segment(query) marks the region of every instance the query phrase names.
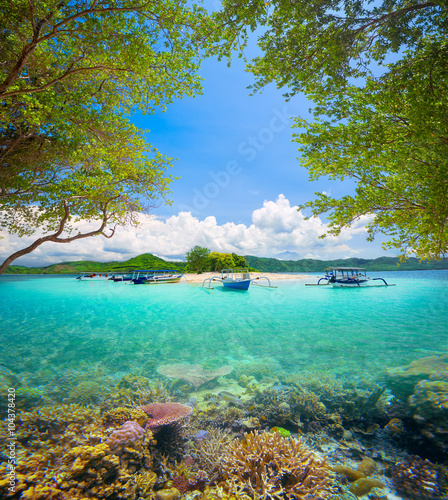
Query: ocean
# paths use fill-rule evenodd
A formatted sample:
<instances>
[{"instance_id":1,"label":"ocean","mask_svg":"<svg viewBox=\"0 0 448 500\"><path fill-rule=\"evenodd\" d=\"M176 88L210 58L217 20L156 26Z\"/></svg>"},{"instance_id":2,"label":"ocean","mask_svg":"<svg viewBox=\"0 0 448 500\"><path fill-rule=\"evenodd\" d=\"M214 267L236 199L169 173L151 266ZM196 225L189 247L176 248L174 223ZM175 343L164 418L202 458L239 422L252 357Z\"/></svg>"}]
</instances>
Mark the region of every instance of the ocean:
<instances>
[{"instance_id":1,"label":"ocean","mask_svg":"<svg viewBox=\"0 0 448 500\"><path fill-rule=\"evenodd\" d=\"M136 285L106 281L79 281L73 276L0 276L0 409L4 416L0 429L7 437L0 447L0 497L15 500L80 500L85 498L111 500L221 500L237 498L348 500L371 492L372 498L448 500L448 270L369 273L370 277L383 277L395 287L343 288L304 286L317 282L319 275L312 273L305 278L277 280L275 289L252 286L247 292L224 289L218 284L210 291L195 283ZM156 426L154 412L171 421L180 407L184 417ZM252 469L254 454L267 464L265 469ZM288 472L293 463L301 475Z\"/></svg>"},{"instance_id":2,"label":"ocean","mask_svg":"<svg viewBox=\"0 0 448 500\"><path fill-rule=\"evenodd\" d=\"M276 289L264 289L252 286L248 292L225 290L218 286L212 291L206 291L196 284L185 283L151 286L135 286L107 281L87 282L76 281L74 276L0 276L0 327L2 364L17 373L39 370L44 365L53 370L77 369L87 363L102 366L108 373L142 372L144 364L160 364L183 362L213 365L261 361L280 370L308 370L322 367L343 372L357 370L377 374L388 367L403 365L423 355L447 353L448 311L448 270L403 272L369 273L380 276L397 286L354 289L304 286L305 282L316 283L317 276L310 275L308 280L278 280Z\"/></svg>"}]
</instances>

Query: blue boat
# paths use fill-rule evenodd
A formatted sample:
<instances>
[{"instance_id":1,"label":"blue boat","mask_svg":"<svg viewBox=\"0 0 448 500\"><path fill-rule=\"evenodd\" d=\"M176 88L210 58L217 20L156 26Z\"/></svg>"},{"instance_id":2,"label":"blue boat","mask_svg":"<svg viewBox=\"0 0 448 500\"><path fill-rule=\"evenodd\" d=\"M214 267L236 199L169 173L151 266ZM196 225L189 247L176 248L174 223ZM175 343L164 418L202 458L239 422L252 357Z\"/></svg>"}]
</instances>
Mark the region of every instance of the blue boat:
<instances>
[{"instance_id":1,"label":"blue boat","mask_svg":"<svg viewBox=\"0 0 448 500\"><path fill-rule=\"evenodd\" d=\"M393 284L389 284L382 278L372 278L368 277L364 268L346 267L333 267L325 269L325 275L319 279L317 284L306 284L306 286L331 285L334 287L347 287L356 288L370 286L394 286ZM383 283L372 283L375 281L380 281Z\"/></svg>"},{"instance_id":2,"label":"blue boat","mask_svg":"<svg viewBox=\"0 0 448 500\"><path fill-rule=\"evenodd\" d=\"M277 288L270 285L270 280L266 277L259 277L252 279L248 270L246 269L226 269L221 271L221 276L215 276L204 280L202 284L202 288L213 289L212 282L220 282L224 288L229 289L247 291L252 283L262 286L272 288ZM268 285L260 285L257 280L266 280ZM257 283L253 282L257 281Z\"/></svg>"}]
</instances>

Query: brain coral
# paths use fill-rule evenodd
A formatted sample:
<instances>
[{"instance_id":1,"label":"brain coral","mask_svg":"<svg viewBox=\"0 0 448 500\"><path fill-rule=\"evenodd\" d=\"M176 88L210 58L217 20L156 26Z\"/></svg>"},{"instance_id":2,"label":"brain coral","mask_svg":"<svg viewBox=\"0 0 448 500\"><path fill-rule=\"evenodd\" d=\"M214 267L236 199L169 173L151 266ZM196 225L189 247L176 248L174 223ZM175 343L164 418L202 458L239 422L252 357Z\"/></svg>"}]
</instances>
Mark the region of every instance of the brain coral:
<instances>
[{"instance_id":1,"label":"brain coral","mask_svg":"<svg viewBox=\"0 0 448 500\"><path fill-rule=\"evenodd\" d=\"M144 436L145 431L137 422L131 421L126 421L121 428L115 430L111 435L107 441L107 443L112 449L120 444L123 444L134 441Z\"/></svg>"},{"instance_id":2,"label":"brain coral","mask_svg":"<svg viewBox=\"0 0 448 500\"><path fill-rule=\"evenodd\" d=\"M235 440L230 443L223 458L222 473L229 485L229 489L237 495L244 494L254 499L261 500L278 500L282 499L309 500L325 500L333 492L333 483L334 477L325 460L304 445L300 439L284 438L278 433L262 432L255 431L246 435L243 441Z\"/></svg>"}]
</instances>

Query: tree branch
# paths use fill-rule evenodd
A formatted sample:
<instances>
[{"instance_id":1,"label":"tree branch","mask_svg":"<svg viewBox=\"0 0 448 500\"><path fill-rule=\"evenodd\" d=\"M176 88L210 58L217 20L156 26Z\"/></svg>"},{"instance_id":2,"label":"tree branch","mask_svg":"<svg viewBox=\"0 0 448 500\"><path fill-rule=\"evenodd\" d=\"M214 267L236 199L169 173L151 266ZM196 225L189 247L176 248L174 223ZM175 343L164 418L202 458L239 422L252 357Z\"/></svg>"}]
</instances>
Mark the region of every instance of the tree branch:
<instances>
[{"instance_id":1,"label":"tree branch","mask_svg":"<svg viewBox=\"0 0 448 500\"><path fill-rule=\"evenodd\" d=\"M76 240L101 235L107 238L112 238L116 230L117 224L115 224L113 228L109 228L112 234L106 234L104 231L112 214L108 214L107 208L112 199L107 201L103 204L101 224L99 228L93 231L78 234L72 237L61 238L59 237L63 232L70 217L70 209L69 200L64 200L64 214L59 224L59 228L55 233L39 238L27 247L16 252L9 256L0 266L0 275L3 274L7 267L16 259L32 252L41 245L49 241L59 243L69 243ZM77 198L83 198L81 197L73 197L70 199Z\"/></svg>"}]
</instances>

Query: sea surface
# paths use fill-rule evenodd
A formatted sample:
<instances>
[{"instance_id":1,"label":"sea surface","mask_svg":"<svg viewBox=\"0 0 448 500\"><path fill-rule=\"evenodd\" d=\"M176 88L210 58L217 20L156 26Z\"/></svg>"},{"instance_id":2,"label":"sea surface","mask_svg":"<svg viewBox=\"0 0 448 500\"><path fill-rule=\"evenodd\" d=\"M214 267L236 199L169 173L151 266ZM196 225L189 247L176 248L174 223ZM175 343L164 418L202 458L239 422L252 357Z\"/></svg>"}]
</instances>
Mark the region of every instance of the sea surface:
<instances>
[{"instance_id":1,"label":"sea surface","mask_svg":"<svg viewBox=\"0 0 448 500\"><path fill-rule=\"evenodd\" d=\"M280 280L274 283L278 288L268 289L252 286L248 292L224 290L218 286L210 292L190 283L138 286L108 281L78 282L74 276L0 276L0 367L28 380L29 386L43 384L51 372L58 373L68 370L98 370L117 379L129 373L150 374L160 365L183 362L200 364L206 368L215 368L227 364L252 369L257 377L279 373L328 370L342 374L369 374L380 378L387 368L404 365L417 358L446 353L448 336L448 271L369 273L372 277L381 276L396 286L355 289L324 287L307 287L304 283L316 283L318 275L309 275L306 280Z\"/></svg>"}]
</instances>

